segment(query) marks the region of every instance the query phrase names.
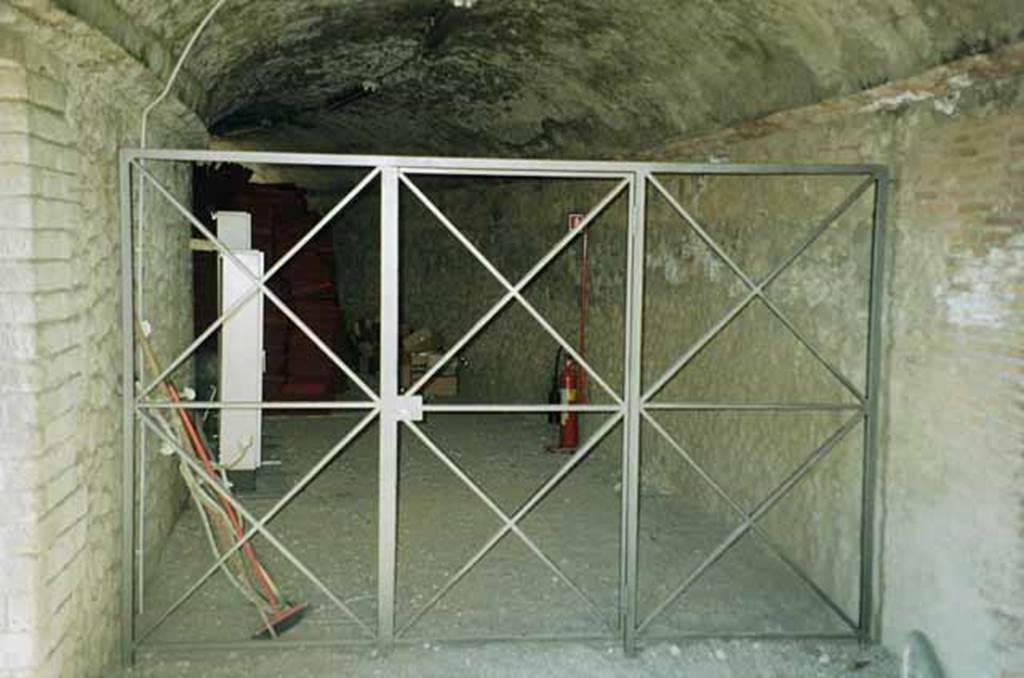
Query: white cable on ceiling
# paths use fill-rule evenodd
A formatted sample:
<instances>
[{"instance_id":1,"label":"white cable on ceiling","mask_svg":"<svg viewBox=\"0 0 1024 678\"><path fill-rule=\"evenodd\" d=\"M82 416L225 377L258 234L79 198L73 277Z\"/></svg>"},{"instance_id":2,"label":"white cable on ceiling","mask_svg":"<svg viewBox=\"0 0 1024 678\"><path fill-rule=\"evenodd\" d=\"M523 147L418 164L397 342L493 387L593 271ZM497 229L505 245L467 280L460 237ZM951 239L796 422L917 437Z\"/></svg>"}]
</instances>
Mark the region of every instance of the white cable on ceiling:
<instances>
[{"instance_id":1,"label":"white cable on ceiling","mask_svg":"<svg viewBox=\"0 0 1024 678\"><path fill-rule=\"evenodd\" d=\"M179 57L162 90L144 109L141 116L140 135L140 148L145 149L147 145L147 125L149 115L169 94L185 62L198 39L215 15L228 0L218 0L206 14L193 32ZM136 246L136 268L138 280L136 295L136 311L141 318L143 314L142 300L143 268L142 247L144 227L144 197L143 184L140 180L138 202L138 236Z\"/></svg>"}]
</instances>

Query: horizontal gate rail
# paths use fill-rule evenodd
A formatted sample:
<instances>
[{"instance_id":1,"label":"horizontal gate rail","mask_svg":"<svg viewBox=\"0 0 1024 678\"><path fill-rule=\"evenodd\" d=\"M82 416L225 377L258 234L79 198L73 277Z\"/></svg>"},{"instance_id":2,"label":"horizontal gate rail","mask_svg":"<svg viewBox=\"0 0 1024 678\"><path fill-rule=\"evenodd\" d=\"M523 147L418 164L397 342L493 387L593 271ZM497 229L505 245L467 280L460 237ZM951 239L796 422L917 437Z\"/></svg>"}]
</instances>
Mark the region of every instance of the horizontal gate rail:
<instances>
[{"instance_id":1,"label":"horizontal gate rail","mask_svg":"<svg viewBox=\"0 0 1024 678\"><path fill-rule=\"evenodd\" d=\"M652 402L644 405L644 410L691 411L863 411L863 406L858 404L842 403L810 403L758 402L745 403L741 402L727 403L705 402Z\"/></svg>"},{"instance_id":2,"label":"horizontal gate rail","mask_svg":"<svg viewBox=\"0 0 1024 678\"><path fill-rule=\"evenodd\" d=\"M228 402L208 401L145 401L137 404L138 410L222 410L245 409L276 410L364 410L373 409L378 406L372 402L350 401L232 401Z\"/></svg>"},{"instance_id":3,"label":"horizontal gate rail","mask_svg":"<svg viewBox=\"0 0 1024 678\"><path fill-rule=\"evenodd\" d=\"M786 175L801 176L828 175L877 175L886 168L881 164L749 164L699 163L616 161L581 161L437 157L245 151L173 149L125 149L121 152L129 159L143 159L191 162L231 162L245 164L306 165L329 167L375 168L397 168L410 173L426 170L457 171L463 174L485 176L495 174L511 176L519 175L561 177L570 177L574 174L590 175L602 172L618 176L639 172L758 176Z\"/></svg>"},{"instance_id":4,"label":"horizontal gate rail","mask_svg":"<svg viewBox=\"0 0 1024 678\"><path fill-rule=\"evenodd\" d=\"M448 413L549 413L553 412L598 413L609 413L622 411L622 407L618 405L549 405L515 404L442 404L425 403L422 407L423 412Z\"/></svg>"}]
</instances>

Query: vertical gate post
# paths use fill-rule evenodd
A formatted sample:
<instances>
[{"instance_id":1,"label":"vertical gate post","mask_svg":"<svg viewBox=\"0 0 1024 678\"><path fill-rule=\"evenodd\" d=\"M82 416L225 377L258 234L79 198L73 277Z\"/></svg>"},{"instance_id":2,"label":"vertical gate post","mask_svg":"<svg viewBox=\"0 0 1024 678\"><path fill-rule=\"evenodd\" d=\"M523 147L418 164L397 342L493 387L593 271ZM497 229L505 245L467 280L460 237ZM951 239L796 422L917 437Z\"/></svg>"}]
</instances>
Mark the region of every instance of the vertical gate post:
<instances>
[{"instance_id":1,"label":"vertical gate post","mask_svg":"<svg viewBox=\"0 0 1024 678\"><path fill-rule=\"evenodd\" d=\"M131 187L131 169L128 152L122 149L119 160L121 251L122 371L122 461L121 488L122 502L121 587L121 627L120 636L122 664L128 669L134 662L134 569L135 453L134 353L133 292L133 253Z\"/></svg>"},{"instance_id":2,"label":"vertical gate post","mask_svg":"<svg viewBox=\"0 0 1024 678\"><path fill-rule=\"evenodd\" d=\"M378 541L378 646L382 652L391 651L394 641L394 608L396 551L398 423L397 412L398 385L399 241L398 203L399 195L398 168L384 167L381 174L380 275L380 351L379 369L380 403Z\"/></svg>"},{"instance_id":3,"label":"vertical gate post","mask_svg":"<svg viewBox=\"0 0 1024 678\"><path fill-rule=\"evenodd\" d=\"M645 203L647 172L638 172L633 175L630 192L627 257L626 338L624 371L626 416L624 425L623 504L623 559L620 583L620 602L624 649L627 656L636 655L637 613L638 525L640 469L640 423L642 364L642 318L643 296Z\"/></svg>"},{"instance_id":4,"label":"vertical gate post","mask_svg":"<svg viewBox=\"0 0 1024 678\"><path fill-rule=\"evenodd\" d=\"M879 168L875 174L875 188L872 231L869 294L869 317L866 380L866 416L864 432L861 533L861 572L858 629L862 642L878 640L879 632L875 611L877 541L875 506L876 501L879 446L882 348L881 319L884 290L883 275L885 252L885 217L889 176L888 168Z\"/></svg>"}]
</instances>

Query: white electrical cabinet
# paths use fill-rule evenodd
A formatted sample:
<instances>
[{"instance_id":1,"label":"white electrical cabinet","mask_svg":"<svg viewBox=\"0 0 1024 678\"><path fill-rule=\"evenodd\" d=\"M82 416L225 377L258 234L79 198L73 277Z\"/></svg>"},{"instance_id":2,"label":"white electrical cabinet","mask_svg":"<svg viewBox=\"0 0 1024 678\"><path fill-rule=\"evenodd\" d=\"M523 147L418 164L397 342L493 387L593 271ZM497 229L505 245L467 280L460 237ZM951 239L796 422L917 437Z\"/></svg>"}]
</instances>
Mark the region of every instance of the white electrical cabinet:
<instances>
[{"instance_id":1,"label":"white electrical cabinet","mask_svg":"<svg viewBox=\"0 0 1024 678\"><path fill-rule=\"evenodd\" d=\"M263 327L263 296L256 293L245 301L224 323L220 331L219 356L219 400L223 402L261 402L263 397L262 388L264 366ZM230 471L254 471L261 466L261 409L224 408L220 411L219 430L220 462ZM251 248L250 214L242 212L219 212L214 215L217 222L218 237L246 269L257 278L261 278L264 270L264 254ZM218 257L219 303L222 314L252 289L253 283L243 270L221 253Z\"/></svg>"}]
</instances>

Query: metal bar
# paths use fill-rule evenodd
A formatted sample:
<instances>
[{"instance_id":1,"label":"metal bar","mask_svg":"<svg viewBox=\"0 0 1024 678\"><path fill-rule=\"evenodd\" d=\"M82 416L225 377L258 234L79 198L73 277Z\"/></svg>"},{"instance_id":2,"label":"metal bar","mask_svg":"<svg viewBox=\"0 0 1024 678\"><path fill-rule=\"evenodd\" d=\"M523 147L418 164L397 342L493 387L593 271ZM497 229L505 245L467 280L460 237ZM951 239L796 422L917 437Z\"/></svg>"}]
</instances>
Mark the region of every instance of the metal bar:
<instances>
[{"instance_id":1,"label":"metal bar","mask_svg":"<svg viewBox=\"0 0 1024 678\"><path fill-rule=\"evenodd\" d=\"M548 160L475 158L445 158L412 156L356 155L279 152L173 149L126 149L130 159L143 159L203 162L233 162L243 164L312 165L339 167L392 167L410 170L417 168L447 168L461 170L500 170L554 172L655 172L663 174L711 174L767 176L773 175L866 175L875 173L883 166L875 164L741 164Z\"/></svg>"},{"instance_id":2,"label":"metal bar","mask_svg":"<svg viewBox=\"0 0 1024 678\"><path fill-rule=\"evenodd\" d=\"M658 607L648 615L638 628L638 632L642 632L653 620L687 590L712 565L718 560L751 529L755 522L759 519L790 491L803 477L821 461L824 457L861 419L862 415L858 413L849 419L806 459L764 500L749 515L719 546L714 549Z\"/></svg>"},{"instance_id":3,"label":"metal bar","mask_svg":"<svg viewBox=\"0 0 1024 678\"><path fill-rule=\"evenodd\" d=\"M577 351L550 324L522 295L520 288L512 284L487 258L410 179L402 175L401 180L441 223L527 311L542 327L617 403L621 403L619 396ZM625 179L612 190L580 223L574 230L576 235L583 233L603 210L614 200L630 180ZM410 393L415 393L448 361L442 358L410 389ZM562 241L573 239L566 236ZM561 249L560 242L555 248Z\"/></svg>"},{"instance_id":4,"label":"metal bar","mask_svg":"<svg viewBox=\"0 0 1024 678\"><path fill-rule=\"evenodd\" d=\"M687 411L862 411L863 407L857 404L841 403L819 403L815 402L799 403L772 402L762 403L717 402L658 402L645 404L644 408L648 410Z\"/></svg>"},{"instance_id":5,"label":"metal bar","mask_svg":"<svg viewBox=\"0 0 1024 678\"><path fill-rule=\"evenodd\" d=\"M621 412L623 408L619 405L541 405L519 404L440 404L424 403L422 407L423 412L444 413L535 413L558 412L603 413Z\"/></svg>"},{"instance_id":6,"label":"metal bar","mask_svg":"<svg viewBox=\"0 0 1024 678\"><path fill-rule=\"evenodd\" d=\"M618 422L623 416L619 413L611 417L571 456L569 460L538 489L510 518L512 524L517 523L563 479L603 438ZM428 611L505 536L510 529L510 525L506 524L495 533L458 572L451 576L429 601L410 617L396 633L396 637L401 637Z\"/></svg>"},{"instance_id":7,"label":"metal bar","mask_svg":"<svg viewBox=\"0 0 1024 678\"><path fill-rule=\"evenodd\" d=\"M695 640L739 640L778 641L801 640L815 640L856 641L858 636L848 633L794 633L780 632L776 633L762 632L694 633L682 633L673 634L648 634L643 637L646 642L665 642Z\"/></svg>"},{"instance_id":8,"label":"metal bar","mask_svg":"<svg viewBox=\"0 0 1024 678\"><path fill-rule=\"evenodd\" d=\"M653 397L696 355L712 340L726 328L746 307L757 296L755 292L751 291L739 302L717 323L713 326L678 359L668 369L642 396L642 400L646 406Z\"/></svg>"},{"instance_id":9,"label":"metal bar","mask_svg":"<svg viewBox=\"0 0 1024 678\"><path fill-rule=\"evenodd\" d=\"M213 641L208 642L178 641L154 641L138 644L137 648L153 655L177 655L183 653L191 654L197 652L239 652L248 654L259 652L273 652L283 650L297 650L305 648L327 648L336 647L341 648L364 647L372 645L375 641L366 639L298 640L280 637L269 643L264 640L234 641L221 642Z\"/></svg>"},{"instance_id":10,"label":"metal bar","mask_svg":"<svg viewBox=\"0 0 1024 678\"><path fill-rule=\"evenodd\" d=\"M223 498L301 573L319 589L340 609L351 617L368 635L373 636L372 632L359 617L352 613L346 604L340 599L299 559L288 549L237 500L222 484L219 478L210 478L201 464L181 448L177 441L163 430L150 414L140 413L140 418L144 425L172 449L182 462L186 464ZM139 636L140 643L170 616L174 609L167 612L144 633Z\"/></svg>"},{"instance_id":11,"label":"metal bar","mask_svg":"<svg viewBox=\"0 0 1024 678\"><path fill-rule=\"evenodd\" d=\"M881 636L874 603L876 580L876 520L875 507L877 484L881 405L882 334L881 329L883 307L885 250L885 224L889 175L887 169L879 169L875 179L875 195L871 249L871 269L869 295L869 319L866 376L867 400L867 417L865 425L863 458L860 604L858 626L862 640L876 640Z\"/></svg>"},{"instance_id":12,"label":"metal bar","mask_svg":"<svg viewBox=\"0 0 1024 678\"><path fill-rule=\"evenodd\" d=\"M804 570L781 551L763 528L755 523L751 523L753 534L778 558L795 574L836 614L852 629L856 630L857 624L846 613ZM662 437L713 490L745 521L751 519L748 514L702 466L698 464L674 437L648 412L644 411L643 416Z\"/></svg>"},{"instance_id":13,"label":"metal bar","mask_svg":"<svg viewBox=\"0 0 1024 678\"><path fill-rule=\"evenodd\" d=\"M154 186L160 194L206 238L213 244L217 251L231 262L255 286L253 293L260 292L274 304L329 359L372 400L377 401L377 396L354 371L349 368L300 317L295 314L260 278L254 274L199 220L172 195L162 184L143 168L135 164L142 176ZM186 358L200 343L198 337L185 353L165 368L163 373L142 391L143 396L155 388L173 371L174 367ZM275 273L285 264L280 259L272 269ZM361 188L373 178L371 172L357 188ZM226 320L223 314L221 320L213 324L218 326ZM315 228L321 227L328 222L322 220ZM351 191L343 201L355 196ZM294 248L288 253L292 255L299 250Z\"/></svg>"},{"instance_id":14,"label":"metal bar","mask_svg":"<svg viewBox=\"0 0 1024 678\"><path fill-rule=\"evenodd\" d=\"M134 631L135 609L133 594L135 590L134 575L135 456L134 383L135 364L133 322L133 246L131 192L131 168L126 154L122 152L119 159L120 224L121 228L121 272L122 394L122 440L121 497L122 501L120 654L122 666L129 669L134 663Z\"/></svg>"},{"instance_id":15,"label":"metal bar","mask_svg":"<svg viewBox=\"0 0 1024 678\"><path fill-rule=\"evenodd\" d=\"M589 610L601 624L608 625L608 620L602 613L598 605L589 596L530 539L517 524L513 523L505 513L481 487L460 467L428 436L413 422L406 420L405 424L429 450L493 512L499 517L547 567L587 604ZM614 629L613 623L609 628Z\"/></svg>"},{"instance_id":16,"label":"metal bar","mask_svg":"<svg viewBox=\"0 0 1024 678\"><path fill-rule=\"evenodd\" d=\"M553 633L549 634L488 635L472 636L442 636L438 637L416 636L396 640L396 644L405 645L420 645L426 641L434 645L446 644L451 645L516 642L606 642L613 641L614 637L609 634L579 633Z\"/></svg>"},{"instance_id":17,"label":"metal bar","mask_svg":"<svg viewBox=\"0 0 1024 678\"><path fill-rule=\"evenodd\" d=\"M646 208L646 174L640 174L632 178L627 260L626 337L624 359L624 390L627 406L623 453L624 459L622 485L622 511L623 535L620 592L624 651L627 656L634 656L637 651L637 609L639 534L640 436L640 416L642 384L643 318Z\"/></svg>"},{"instance_id":18,"label":"metal bar","mask_svg":"<svg viewBox=\"0 0 1024 678\"><path fill-rule=\"evenodd\" d=\"M860 403L864 403L864 394L841 371L835 364L826 358L808 337L801 332L778 307L771 299L762 293L758 295L760 299L772 313L798 340Z\"/></svg>"},{"instance_id":19,"label":"metal bar","mask_svg":"<svg viewBox=\"0 0 1024 678\"><path fill-rule=\"evenodd\" d=\"M580 171L524 169L503 169L487 168L463 169L428 167L404 166L400 168L402 174L418 176L434 176L516 178L541 179L558 179L573 180L577 179L592 180L599 180L603 179L620 180L627 178L628 173L620 171Z\"/></svg>"},{"instance_id":20,"label":"metal bar","mask_svg":"<svg viewBox=\"0 0 1024 678\"><path fill-rule=\"evenodd\" d=\"M352 401L233 401L229 402L215 401L182 401L177 403L169 401L138 402L135 406L140 410L217 410L240 409L281 410L367 410L374 409L378 406L374 402Z\"/></svg>"},{"instance_id":21,"label":"metal bar","mask_svg":"<svg viewBox=\"0 0 1024 678\"><path fill-rule=\"evenodd\" d=\"M379 379L382 408L381 412L379 450L378 559L378 647L384 653L390 652L394 643L397 528L398 447L399 441L398 425L399 307L400 290L399 271L399 240L400 236L399 215L399 174L396 168L384 168L381 179L380 250L380 340Z\"/></svg>"},{"instance_id":22,"label":"metal bar","mask_svg":"<svg viewBox=\"0 0 1024 678\"><path fill-rule=\"evenodd\" d=\"M826 359L813 343L795 327L771 299L765 294L764 289L769 285L812 245L864 192L874 179L870 178L860 184L821 222L802 243L766 276L756 284L717 243L662 184L652 177L651 182L669 203L672 208L693 228L698 235L769 309L812 354L820 362L863 404L864 398L857 387L830 361Z\"/></svg>"}]
</instances>

